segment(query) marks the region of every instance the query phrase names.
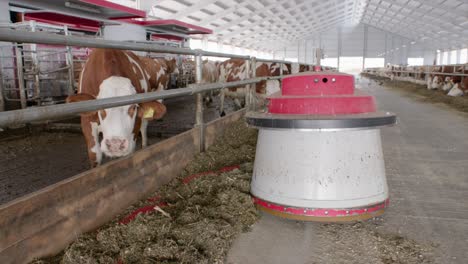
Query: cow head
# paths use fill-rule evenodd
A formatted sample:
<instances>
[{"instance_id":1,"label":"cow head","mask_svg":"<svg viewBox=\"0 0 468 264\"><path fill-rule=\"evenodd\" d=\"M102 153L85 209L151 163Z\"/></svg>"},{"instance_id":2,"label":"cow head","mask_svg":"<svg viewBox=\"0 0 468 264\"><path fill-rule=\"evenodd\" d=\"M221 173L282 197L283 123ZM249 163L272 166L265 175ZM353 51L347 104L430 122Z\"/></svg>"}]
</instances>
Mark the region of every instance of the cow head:
<instances>
[{"instance_id":1,"label":"cow head","mask_svg":"<svg viewBox=\"0 0 468 264\"><path fill-rule=\"evenodd\" d=\"M461 85L461 83L455 83L448 93L447 95L450 96L460 96L464 95L465 91L463 91L463 89Z\"/></svg>"},{"instance_id":2,"label":"cow head","mask_svg":"<svg viewBox=\"0 0 468 264\"><path fill-rule=\"evenodd\" d=\"M448 91L452 88L454 83L451 77L447 76L446 75L442 88L443 91Z\"/></svg>"},{"instance_id":3,"label":"cow head","mask_svg":"<svg viewBox=\"0 0 468 264\"><path fill-rule=\"evenodd\" d=\"M156 101L115 107L92 112L84 113L81 115L98 122L98 132L102 132L102 140L97 147L108 157L120 157L125 156L131 153L135 150L136 138L143 118L149 120L161 118L165 114L166 110L165 106ZM89 100L109 98L136 94L136 90L128 78L112 76L103 81L99 88L99 93L97 97L87 94L79 94L67 97L67 103ZM94 142L98 142L97 137Z\"/></svg>"},{"instance_id":4,"label":"cow head","mask_svg":"<svg viewBox=\"0 0 468 264\"><path fill-rule=\"evenodd\" d=\"M177 62L175 58L170 58L172 59L165 59L165 60L167 67L167 73L170 74L179 74L179 71L177 66Z\"/></svg>"},{"instance_id":5,"label":"cow head","mask_svg":"<svg viewBox=\"0 0 468 264\"><path fill-rule=\"evenodd\" d=\"M442 77L440 76L434 76L431 83L431 88L434 89L438 89L442 88L442 87L444 83L444 81Z\"/></svg>"}]
</instances>

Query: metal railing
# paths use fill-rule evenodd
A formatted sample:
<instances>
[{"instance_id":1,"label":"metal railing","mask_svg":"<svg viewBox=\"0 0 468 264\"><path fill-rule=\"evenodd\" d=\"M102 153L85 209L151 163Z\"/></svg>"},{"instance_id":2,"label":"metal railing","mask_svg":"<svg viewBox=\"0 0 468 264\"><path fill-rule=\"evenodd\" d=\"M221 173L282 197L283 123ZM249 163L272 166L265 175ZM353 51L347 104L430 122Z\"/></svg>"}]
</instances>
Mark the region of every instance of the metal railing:
<instances>
[{"instance_id":1,"label":"metal railing","mask_svg":"<svg viewBox=\"0 0 468 264\"><path fill-rule=\"evenodd\" d=\"M468 74L460 73L444 73L440 72L424 71L401 71L391 70L391 71L384 72L386 71L381 71L381 73L392 73L396 72L403 73L424 74L442 75L453 76L457 76L468 77ZM366 71L364 72L368 72L370 71ZM376 72L378 71L373 71Z\"/></svg>"},{"instance_id":2,"label":"metal railing","mask_svg":"<svg viewBox=\"0 0 468 264\"><path fill-rule=\"evenodd\" d=\"M189 55L197 56L196 55L219 57L224 57L245 59L249 59L251 57L241 55L229 54L199 50L194 50L190 49L141 43L135 43L111 40L99 39L93 39L75 36L67 36L37 32L27 32L29 33L8 29L0 29L0 40L3 41L17 42L34 43L71 46L82 46L94 48L107 48L125 50L153 52Z\"/></svg>"},{"instance_id":3,"label":"metal railing","mask_svg":"<svg viewBox=\"0 0 468 264\"><path fill-rule=\"evenodd\" d=\"M75 71L73 63L73 56L71 47L67 46L50 48L45 47L39 48L37 44L14 43L0 46L0 55L5 52L15 54L11 57L15 60L14 67L14 71L9 69L9 66L4 67L3 63L10 63L5 60L0 61L0 70L2 74L0 82L4 87L0 94L5 101L16 102L20 104L23 109L30 105L40 105L63 102L63 98L74 93L74 79ZM58 34L70 35L67 25L61 26L45 25L32 20L25 23L4 24L0 23L0 27L7 28L13 28L17 31L23 34L27 34L41 30ZM0 107L0 111L3 111L4 107Z\"/></svg>"},{"instance_id":4,"label":"metal railing","mask_svg":"<svg viewBox=\"0 0 468 264\"><path fill-rule=\"evenodd\" d=\"M285 61L257 59L254 57L206 51L155 45L143 43L133 43L118 41L98 39L92 39L84 37L59 35L39 32L22 32L9 29L0 29L0 41L49 44L55 45L76 46L82 46L94 48L105 48L164 53L192 55L195 56L196 67L196 84L190 84L187 88L183 88L118 97L58 105L46 106L3 112L0 113L0 127L3 127L38 121L54 120L82 113L108 108L151 101L159 99L164 99L182 96L198 94L196 98L197 103L196 112L196 126L200 127L202 132L200 137L204 138L203 111L203 104L202 97L200 93L213 90L247 85L247 91L245 95L245 104L248 109L253 99L251 84L266 80L281 79L282 70L280 76L251 78L255 75L255 67L251 67L256 61L267 62L275 62L280 64L281 70L284 63L293 63ZM202 56L208 56L244 59L249 78L241 81L222 83L200 84L202 81Z\"/></svg>"},{"instance_id":5,"label":"metal railing","mask_svg":"<svg viewBox=\"0 0 468 264\"><path fill-rule=\"evenodd\" d=\"M458 72L459 68L456 67L464 67L464 70L468 70L468 64L452 64L450 65L435 65L413 66L393 66L395 67L399 67L396 69L392 69L384 67L368 68L367 68L363 71L368 72L368 71L381 72L385 72L389 73L392 72L405 73L422 74L420 73L429 74L442 75L457 76L461 76L465 77L468 76L468 74ZM438 67L443 68L441 67L446 66L453 67L453 72L445 73L441 72L433 71L432 70L434 67ZM412 68L410 69L404 69L406 68ZM425 69L422 72L421 69ZM431 70L427 70L427 69L431 69Z\"/></svg>"},{"instance_id":6,"label":"metal railing","mask_svg":"<svg viewBox=\"0 0 468 264\"><path fill-rule=\"evenodd\" d=\"M378 68L368 68L364 69L364 73L374 74L379 75L387 75L397 73L401 74L393 78L411 78L415 81L420 81L422 80L427 81L432 75L453 76L457 76L461 77L461 82L463 82L465 78L468 78L468 74L463 72L465 72L468 70L468 64L454 64L450 65L435 65L413 66L392 66L396 68L392 69L387 67ZM453 67L453 72L446 72L434 71L433 68L438 68L443 69L441 68L445 66ZM462 72L459 71L462 66ZM410 76L411 73L414 76Z\"/></svg>"},{"instance_id":7,"label":"metal railing","mask_svg":"<svg viewBox=\"0 0 468 264\"><path fill-rule=\"evenodd\" d=\"M182 88L152 92L142 93L134 95L116 97L64 104L38 107L19 110L14 110L0 113L0 127L15 125L32 122L58 119L86 112L132 104L148 102L160 99L165 99L196 94L204 92L218 89L235 87L255 83L265 80L281 79L280 75L272 77L260 77L234 82L203 84L191 84L186 88Z\"/></svg>"}]
</instances>

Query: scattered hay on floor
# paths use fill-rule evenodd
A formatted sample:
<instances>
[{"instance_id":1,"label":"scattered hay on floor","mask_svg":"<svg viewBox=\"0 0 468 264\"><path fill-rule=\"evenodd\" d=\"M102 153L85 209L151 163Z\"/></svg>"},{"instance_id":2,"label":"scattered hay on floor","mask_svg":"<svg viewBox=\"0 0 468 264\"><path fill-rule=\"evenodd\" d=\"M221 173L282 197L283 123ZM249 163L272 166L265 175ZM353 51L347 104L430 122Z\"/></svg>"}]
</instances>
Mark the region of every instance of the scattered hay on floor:
<instances>
[{"instance_id":1,"label":"scattered hay on floor","mask_svg":"<svg viewBox=\"0 0 468 264\"><path fill-rule=\"evenodd\" d=\"M257 133L255 129L247 128L243 121L239 121L227 128L225 135L204 153L198 155L178 178L161 188L152 198L142 201L128 209L127 212L99 230L82 235L64 251L61 258L38 261L34 263L53 263L57 261L64 264L120 263L124 264L137 263L223 263L232 242L239 233L249 230L259 217L249 193ZM136 209L147 213L131 214ZM207 171L211 172L199 174L192 174Z\"/></svg>"},{"instance_id":2,"label":"scattered hay on floor","mask_svg":"<svg viewBox=\"0 0 468 264\"><path fill-rule=\"evenodd\" d=\"M379 227L382 223L378 223L380 218L373 220L351 224L324 224L320 226L317 236L326 238L326 243L318 246L322 252L331 252L323 254L317 254L317 258L315 263L374 263L391 264L395 263L416 264L423 264L434 263L434 251L435 245L428 243L420 243L414 240L392 233L383 232Z\"/></svg>"},{"instance_id":3,"label":"scattered hay on floor","mask_svg":"<svg viewBox=\"0 0 468 264\"><path fill-rule=\"evenodd\" d=\"M243 123L236 122L235 124L228 127L225 131L224 135L218 139L216 144L212 145L207 151L196 156L193 162L192 162L187 166L182 174L184 176L192 174L220 168L226 166L241 164L245 162L253 162L254 158L257 139L257 130L255 129L249 128Z\"/></svg>"},{"instance_id":4,"label":"scattered hay on floor","mask_svg":"<svg viewBox=\"0 0 468 264\"><path fill-rule=\"evenodd\" d=\"M428 90L425 85L417 84L405 81L393 81L387 78L381 77L366 74L362 74L367 78L381 82L384 87L398 89L407 93L417 95L422 97L420 99L426 102L435 103L443 103L456 109L463 112L468 112L468 96L464 96L456 97L446 95L446 92L439 90Z\"/></svg>"}]
</instances>

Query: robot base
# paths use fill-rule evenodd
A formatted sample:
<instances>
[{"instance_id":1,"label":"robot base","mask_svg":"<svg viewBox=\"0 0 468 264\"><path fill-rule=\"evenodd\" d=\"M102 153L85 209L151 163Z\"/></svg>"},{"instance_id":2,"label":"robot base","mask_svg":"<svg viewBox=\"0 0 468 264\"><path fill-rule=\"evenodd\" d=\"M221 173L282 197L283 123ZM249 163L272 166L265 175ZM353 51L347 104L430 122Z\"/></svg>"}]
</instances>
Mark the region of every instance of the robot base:
<instances>
[{"instance_id":1,"label":"robot base","mask_svg":"<svg viewBox=\"0 0 468 264\"><path fill-rule=\"evenodd\" d=\"M382 215L387 207L389 206L389 199L381 203L359 208L341 209L330 209L308 208L304 208L284 206L265 201L256 197L253 197L253 201L258 209L272 215L288 219L303 221L322 222L345 222L360 221L370 219Z\"/></svg>"}]
</instances>

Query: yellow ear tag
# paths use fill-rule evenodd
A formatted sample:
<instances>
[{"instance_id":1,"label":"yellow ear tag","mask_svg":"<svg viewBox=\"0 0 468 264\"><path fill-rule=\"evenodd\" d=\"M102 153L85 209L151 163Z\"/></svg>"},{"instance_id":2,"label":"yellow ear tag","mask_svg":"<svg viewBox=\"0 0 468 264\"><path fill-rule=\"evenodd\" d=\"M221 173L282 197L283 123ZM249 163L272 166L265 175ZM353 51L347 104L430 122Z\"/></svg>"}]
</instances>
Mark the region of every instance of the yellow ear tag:
<instances>
[{"instance_id":1,"label":"yellow ear tag","mask_svg":"<svg viewBox=\"0 0 468 264\"><path fill-rule=\"evenodd\" d=\"M154 109L153 108L149 108L145 110L144 115L143 117L147 119L152 118L153 118L154 113Z\"/></svg>"}]
</instances>

